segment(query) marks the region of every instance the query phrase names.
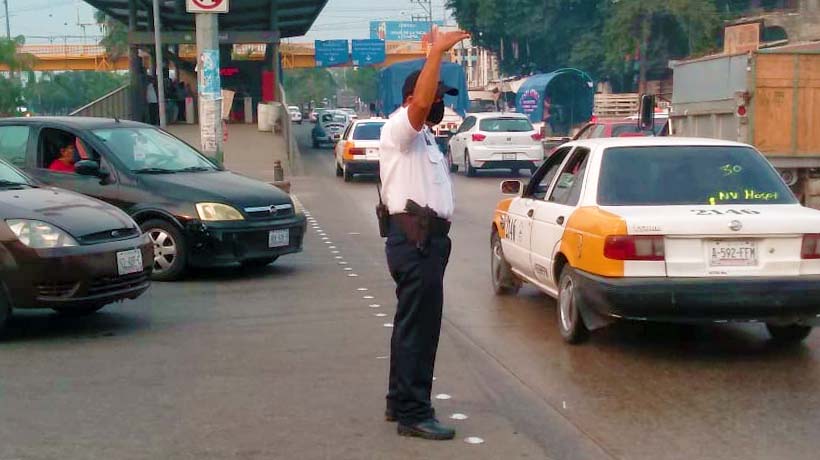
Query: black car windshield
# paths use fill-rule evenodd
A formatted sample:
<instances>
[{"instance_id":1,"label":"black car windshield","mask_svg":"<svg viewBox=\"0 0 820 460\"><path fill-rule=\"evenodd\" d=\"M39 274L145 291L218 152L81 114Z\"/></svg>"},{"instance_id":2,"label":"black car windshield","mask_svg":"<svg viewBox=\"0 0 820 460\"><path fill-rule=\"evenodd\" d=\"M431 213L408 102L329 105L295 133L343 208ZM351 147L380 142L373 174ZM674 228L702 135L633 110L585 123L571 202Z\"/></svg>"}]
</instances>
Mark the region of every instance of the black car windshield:
<instances>
[{"instance_id":1,"label":"black car windshield","mask_svg":"<svg viewBox=\"0 0 820 460\"><path fill-rule=\"evenodd\" d=\"M526 132L533 131L533 127L528 119L521 118L489 118L480 121L479 130L485 132Z\"/></svg>"},{"instance_id":2,"label":"black car windshield","mask_svg":"<svg viewBox=\"0 0 820 460\"><path fill-rule=\"evenodd\" d=\"M770 164L754 150L746 147L706 146L657 146L653 147L633 147L609 148L604 152L599 181L598 204L606 206L708 205L733 204L796 204L796 198Z\"/></svg>"},{"instance_id":3,"label":"black car windshield","mask_svg":"<svg viewBox=\"0 0 820 460\"><path fill-rule=\"evenodd\" d=\"M115 156L130 170L136 172L185 172L208 171L216 170L216 167L197 151L183 142L160 130L152 128L113 128L109 129L99 129L91 132L104 141Z\"/></svg>"},{"instance_id":4,"label":"black car windshield","mask_svg":"<svg viewBox=\"0 0 820 460\"><path fill-rule=\"evenodd\" d=\"M13 186L25 185L27 186L32 184L29 179L14 168L1 160L0 162L0 188L4 187Z\"/></svg>"},{"instance_id":5,"label":"black car windshield","mask_svg":"<svg viewBox=\"0 0 820 460\"><path fill-rule=\"evenodd\" d=\"M354 131L353 136L353 140L379 140L381 135L381 130L385 123L381 122L375 123L362 123L357 125Z\"/></svg>"}]
</instances>

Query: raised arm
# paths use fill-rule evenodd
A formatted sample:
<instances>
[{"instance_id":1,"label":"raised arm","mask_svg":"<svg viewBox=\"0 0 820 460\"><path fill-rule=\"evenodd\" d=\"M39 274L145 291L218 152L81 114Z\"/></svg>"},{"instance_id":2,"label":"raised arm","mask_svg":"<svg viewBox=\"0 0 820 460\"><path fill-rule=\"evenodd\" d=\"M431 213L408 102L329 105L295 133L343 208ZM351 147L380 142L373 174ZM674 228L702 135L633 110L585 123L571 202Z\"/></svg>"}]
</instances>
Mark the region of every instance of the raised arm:
<instances>
[{"instance_id":1,"label":"raised arm","mask_svg":"<svg viewBox=\"0 0 820 460\"><path fill-rule=\"evenodd\" d=\"M461 41L470 37L469 33L459 30L440 34L435 26L432 35L432 47L415 87L412 98L408 106L408 117L413 128L417 131L421 131L433 105L436 100L436 94L440 77L441 63L444 56L451 48Z\"/></svg>"}]
</instances>

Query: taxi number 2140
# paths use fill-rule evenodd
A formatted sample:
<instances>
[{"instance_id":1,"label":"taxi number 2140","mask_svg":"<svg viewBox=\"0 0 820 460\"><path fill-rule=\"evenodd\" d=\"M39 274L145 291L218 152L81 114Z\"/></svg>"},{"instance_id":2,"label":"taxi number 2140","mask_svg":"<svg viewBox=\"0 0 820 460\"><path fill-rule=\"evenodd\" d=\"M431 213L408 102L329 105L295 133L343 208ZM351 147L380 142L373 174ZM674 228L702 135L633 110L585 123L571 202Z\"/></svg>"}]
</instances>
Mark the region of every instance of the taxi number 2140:
<instances>
[{"instance_id":1,"label":"taxi number 2140","mask_svg":"<svg viewBox=\"0 0 820 460\"><path fill-rule=\"evenodd\" d=\"M522 222L509 214L503 214L500 218L500 223L504 238L513 241L519 240L522 236L523 232Z\"/></svg>"}]
</instances>

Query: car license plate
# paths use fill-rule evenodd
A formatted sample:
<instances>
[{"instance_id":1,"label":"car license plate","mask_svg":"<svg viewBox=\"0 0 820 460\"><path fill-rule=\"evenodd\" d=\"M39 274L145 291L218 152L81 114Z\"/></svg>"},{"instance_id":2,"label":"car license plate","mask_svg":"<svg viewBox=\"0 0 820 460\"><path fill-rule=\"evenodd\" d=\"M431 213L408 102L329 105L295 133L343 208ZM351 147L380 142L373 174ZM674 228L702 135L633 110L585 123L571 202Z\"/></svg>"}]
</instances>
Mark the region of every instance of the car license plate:
<instances>
[{"instance_id":1,"label":"car license plate","mask_svg":"<svg viewBox=\"0 0 820 460\"><path fill-rule=\"evenodd\" d=\"M275 248L284 247L289 245L289 230L274 230L269 232L269 248Z\"/></svg>"},{"instance_id":2,"label":"car license plate","mask_svg":"<svg viewBox=\"0 0 820 460\"><path fill-rule=\"evenodd\" d=\"M375 160L379 159L379 149L366 149L366 158L368 159Z\"/></svg>"},{"instance_id":3,"label":"car license plate","mask_svg":"<svg viewBox=\"0 0 820 460\"><path fill-rule=\"evenodd\" d=\"M753 266L757 265L758 257L758 250L756 241L744 240L721 240L709 242L710 264L713 267L738 267Z\"/></svg>"},{"instance_id":4,"label":"car license plate","mask_svg":"<svg viewBox=\"0 0 820 460\"><path fill-rule=\"evenodd\" d=\"M116 254L118 273L121 276L141 272L143 271L143 261L141 249L134 249L132 250L119 252Z\"/></svg>"},{"instance_id":5,"label":"car license plate","mask_svg":"<svg viewBox=\"0 0 820 460\"><path fill-rule=\"evenodd\" d=\"M504 162L505 161L515 161L517 156L516 153L504 153L502 154Z\"/></svg>"}]
</instances>

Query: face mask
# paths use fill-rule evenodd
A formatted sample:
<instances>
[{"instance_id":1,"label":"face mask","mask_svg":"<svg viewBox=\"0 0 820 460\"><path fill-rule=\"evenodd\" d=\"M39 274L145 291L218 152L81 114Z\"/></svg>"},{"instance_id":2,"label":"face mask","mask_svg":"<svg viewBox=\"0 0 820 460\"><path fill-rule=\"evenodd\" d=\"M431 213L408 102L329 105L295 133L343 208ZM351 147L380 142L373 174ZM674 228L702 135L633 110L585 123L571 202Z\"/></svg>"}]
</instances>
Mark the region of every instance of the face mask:
<instances>
[{"instance_id":1,"label":"face mask","mask_svg":"<svg viewBox=\"0 0 820 460\"><path fill-rule=\"evenodd\" d=\"M433 125L437 125L441 123L444 117L445 109L445 105L443 101L441 101L433 104L427 119L427 121L433 124Z\"/></svg>"}]
</instances>

